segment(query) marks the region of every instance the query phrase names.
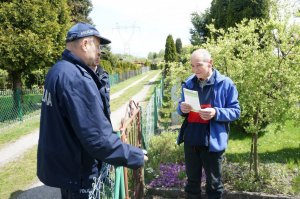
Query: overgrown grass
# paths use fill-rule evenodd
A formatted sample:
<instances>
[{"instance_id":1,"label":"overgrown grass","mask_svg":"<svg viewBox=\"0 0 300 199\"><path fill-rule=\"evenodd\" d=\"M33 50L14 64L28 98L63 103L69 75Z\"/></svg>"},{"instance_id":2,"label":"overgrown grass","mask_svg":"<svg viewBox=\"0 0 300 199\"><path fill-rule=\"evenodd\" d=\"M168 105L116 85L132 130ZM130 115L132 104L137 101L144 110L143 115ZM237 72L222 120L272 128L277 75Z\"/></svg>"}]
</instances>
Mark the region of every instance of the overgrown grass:
<instances>
[{"instance_id":1,"label":"overgrown grass","mask_svg":"<svg viewBox=\"0 0 300 199\"><path fill-rule=\"evenodd\" d=\"M14 125L11 127L6 129L2 129L2 131L0 134L0 148L4 146L4 145L17 140L18 139L22 136L30 133L39 128L39 124L40 118L38 117L34 117Z\"/></svg>"},{"instance_id":2,"label":"overgrown grass","mask_svg":"<svg viewBox=\"0 0 300 199\"><path fill-rule=\"evenodd\" d=\"M0 198L14 198L30 185L33 182L37 179L36 174L36 160L37 148L36 146L31 149L27 151L24 155L14 162L9 163L3 167L1 167L0 174Z\"/></svg>"}]
</instances>

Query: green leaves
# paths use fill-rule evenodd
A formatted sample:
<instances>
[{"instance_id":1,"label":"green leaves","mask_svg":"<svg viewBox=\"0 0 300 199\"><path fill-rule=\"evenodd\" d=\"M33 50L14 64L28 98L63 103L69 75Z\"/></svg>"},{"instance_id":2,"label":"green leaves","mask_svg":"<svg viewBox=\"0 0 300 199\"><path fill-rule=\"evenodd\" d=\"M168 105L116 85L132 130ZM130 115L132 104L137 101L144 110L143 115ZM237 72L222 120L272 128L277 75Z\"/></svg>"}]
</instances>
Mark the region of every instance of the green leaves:
<instances>
[{"instance_id":1,"label":"green leaves","mask_svg":"<svg viewBox=\"0 0 300 199\"><path fill-rule=\"evenodd\" d=\"M54 1L50 1L26 0L21 2L16 0L1 3L0 14L0 55L2 59L0 61L0 68L5 69L10 73L15 72L23 74L35 69L47 67L51 66L57 59L60 55L64 46L64 40L67 30L70 26L69 13L66 0ZM20 79L14 81L20 82Z\"/></svg>"}]
</instances>

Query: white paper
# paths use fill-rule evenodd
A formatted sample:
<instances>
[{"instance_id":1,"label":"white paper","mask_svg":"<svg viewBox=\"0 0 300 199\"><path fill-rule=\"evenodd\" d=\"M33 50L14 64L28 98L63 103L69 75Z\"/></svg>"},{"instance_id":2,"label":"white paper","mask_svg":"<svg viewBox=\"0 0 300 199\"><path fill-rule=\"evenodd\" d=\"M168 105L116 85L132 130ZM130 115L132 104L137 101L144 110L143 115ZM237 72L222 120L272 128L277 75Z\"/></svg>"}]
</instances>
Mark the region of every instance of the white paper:
<instances>
[{"instance_id":1,"label":"white paper","mask_svg":"<svg viewBox=\"0 0 300 199\"><path fill-rule=\"evenodd\" d=\"M192 110L192 111L197 112L200 110L200 105L198 93L197 91L191 90L184 88L183 89L185 101L185 103L189 104L190 106L191 104Z\"/></svg>"}]
</instances>

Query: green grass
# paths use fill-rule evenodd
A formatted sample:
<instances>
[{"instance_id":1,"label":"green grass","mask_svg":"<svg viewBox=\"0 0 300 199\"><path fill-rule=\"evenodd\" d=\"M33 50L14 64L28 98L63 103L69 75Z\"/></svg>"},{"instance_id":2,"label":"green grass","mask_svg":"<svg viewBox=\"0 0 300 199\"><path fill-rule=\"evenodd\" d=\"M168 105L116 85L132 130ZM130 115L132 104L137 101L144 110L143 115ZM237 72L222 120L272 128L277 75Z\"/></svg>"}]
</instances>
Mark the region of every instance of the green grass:
<instances>
[{"instance_id":1,"label":"green grass","mask_svg":"<svg viewBox=\"0 0 300 199\"><path fill-rule=\"evenodd\" d=\"M151 71L149 76L142 81L138 84L126 90L122 95L117 98L110 101L111 109L111 111L115 111L116 110L131 99L135 94L142 90L142 89L149 81L151 79L157 74L161 71Z\"/></svg>"},{"instance_id":2,"label":"green grass","mask_svg":"<svg viewBox=\"0 0 300 199\"><path fill-rule=\"evenodd\" d=\"M2 131L0 134L0 148L7 144L7 143L15 141L21 137L21 136L26 135L30 133L39 128L39 121L40 123L39 117L34 117L22 122L19 123L21 124L16 124L12 127L6 128L8 129L0 130Z\"/></svg>"},{"instance_id":3,"label":"green grass","mask_svg":"<svg viewBox=\"0 0 300 199\"><path fill-rule=\"evenodd\" d=\"M275 132L275 125L269 125L264 134L259 136L258 141L258 148L259 170L260 180L255 179L249 172L249 164L251 140L251 135L243 133L235 132L231 133L230 136L229 145L225 155L227 160L233 164L225 164L223 169L225 173L224 177L229 184L232 184L234 190L262 192L273 194L279 193L284 194L299 194L300 192L299 182L300 176L300 127L296 127L289 121L281 131Z\"/></svg>"},{"instance_id":4,"label":"green grass","mask_svg":"<svg viewBox=\"0 0 300 199\"><path fill-rule=\"evenodd\" d=\"M40 109L40 103L42 98L42 94L24 94L21 100L22 102L22 109L18 109L17 105L14 105L14 101L13 96L0 96L0 122L1 122L18 119L18 117L24 115L29 114L39 109Z\"/></svg>"},{"instance_id":5,"label":"green grass","mask_svg":"<svg viewBox=\"0 0 300 199\"><path fill-rule=\"evenodd\" d=\"M267 163L282 163L286 164L291 162L295 162L300 164L300 127L294 127L291 122L287 122L287 125L279 132L274 132L274 126L270 125L267 129L266 133L258 138L258 153L260 162ZM228 149L226 151L226 157L231 161L245 161L249 159L251 139L251 135L241 134L238 132L232 132L230 136Z\"/></svg>"},{"instance_id":6,"label":"green grass","mask_svg":"<svg viewBox=\"0 0 300 199\"><path fill-rule=\"evenodd\" d=\"M27 151L24 155L17 160L17 161L9 163L3 167L1 167L0 174L0 198L4 199L7 198L15 198L19 194L37 179L36 174L36 160L37 148L36 146L31 149Z\"/></svg>"},{"instance_id":7,"label":"green grass","mask_svg":"<svg viewBox=\"0 0 300 199\"><path fill-rule=\"evenodd\" d=\"M116 92L117 92L122 89L125 88L131 84L137 81L147 75L155 73L155 71L151 71L144 73L136 76L132 78L126 80L117 84L112 86L110 91L112 95L113 94Z\"/></svg>"}]
</instances>

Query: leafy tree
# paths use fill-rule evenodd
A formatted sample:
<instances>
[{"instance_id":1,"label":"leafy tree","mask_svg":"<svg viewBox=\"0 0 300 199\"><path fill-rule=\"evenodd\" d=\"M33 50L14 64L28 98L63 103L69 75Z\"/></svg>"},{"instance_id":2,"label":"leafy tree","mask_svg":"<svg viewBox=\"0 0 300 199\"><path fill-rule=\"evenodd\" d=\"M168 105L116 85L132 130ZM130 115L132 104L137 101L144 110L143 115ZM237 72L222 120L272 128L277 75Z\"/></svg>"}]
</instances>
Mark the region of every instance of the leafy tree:
<instances>
[{"instance_id":1,"label":"leafy tree","mask_svg":"<svg viewBox=\"0 0 300 199\"><path fill-rule=\"evenodd\" d=\"M270 0L213 0L211 4L210 13L210 19L215 19L212 21L216 28L222 28L227 29L227 28L235 26L236 23L240 23L244 18L249 19L268 19L270 10Z\"/></svg>"},{"instance_id":2,"label":"leafy tree","mask_svg":"<svg viewBox=\"0 0 300 199\"><path fill-rule=\"evenodd\" d=\"M166 38L165 50L164 59L166 63L176 61L176 49L172 35L168 35L167 40Z\"/></svg>"},{"instance_id":3,"label":"leafy tree","mask_svg":"<svg viewBox=\"0 0 300 199\"><path fill-rule=\"evenodd\" d=\"M180 38L177 38L175 44L177 54L180 55L182 52L182 43Z\"/></svg>"},{"instance_id":4,"label":"leafy tree","mask_svg":"<svg viewBox=\"0 0 300 199\"><path fill-rule=\"evenodd\" d=\"M250 166L253 166L256 178L259 178L258 161L258 135L263 133L267 125L271 123L275 123L278 131L282 128L285 123L288 119L299 121L300 110L299 107L300 85L299 77L300 69L299 65L300 59L300 31L299 26L286 26L285 24L268 21L252 20L248 21L244 20L234 28L229 28L227 33L221 29L215 29L212 25L210 29L213 34L219 35L217 39L211 38L210 42L205 45L213 54L215 67L232 78L236 84L239 91L239 99L242 111L240 122L246 132L252 134L251 159Z\"/></svg>"},{"instance_id":5,"label":"leafy tree","mask_svg":"<svg viewBox=\"0 0 300 199\"><path fill-rule=\"evenodd\" d=\"M206 37L208 37L208 28L206 27L210 22L210 12L208 8L204 13L199 14L196 12L192 13L191 16L191 22L193 26L194 27L190 29L191 38L190 40L192 45L199 45L206 42Z\"/></svg>"},{"instance_id":6,"label":"leafy tree","mask_svg":"<svg viewBox=\"0 0 300 199\"><path fill-rule=\"evenodd\" d=\"M75 23L80 22L85 22L92 23L92 19L89 17L88 17L90 13L92 10L92 5L91 0L68 0L68 5L70 6L71 10L71 22Z\"/></svg>"},{"instance_id":7,"label":"leafy tree","mask_svg":"<svg viewBox=\"0 0 300 199\"><path fill-rule=\"evenodd\" d=\"M22 88L21 78L23 74L35 69L51 66L58 58L64 48L65 42L65 37L67 30L70 26L69 12L66 0L46 0L42 1L36 0L26 0L24 1L12 0L1 3L0 14L0 68L6 70L12 80L13 88L14 90Z\"/></svg>"}]
</instances>

